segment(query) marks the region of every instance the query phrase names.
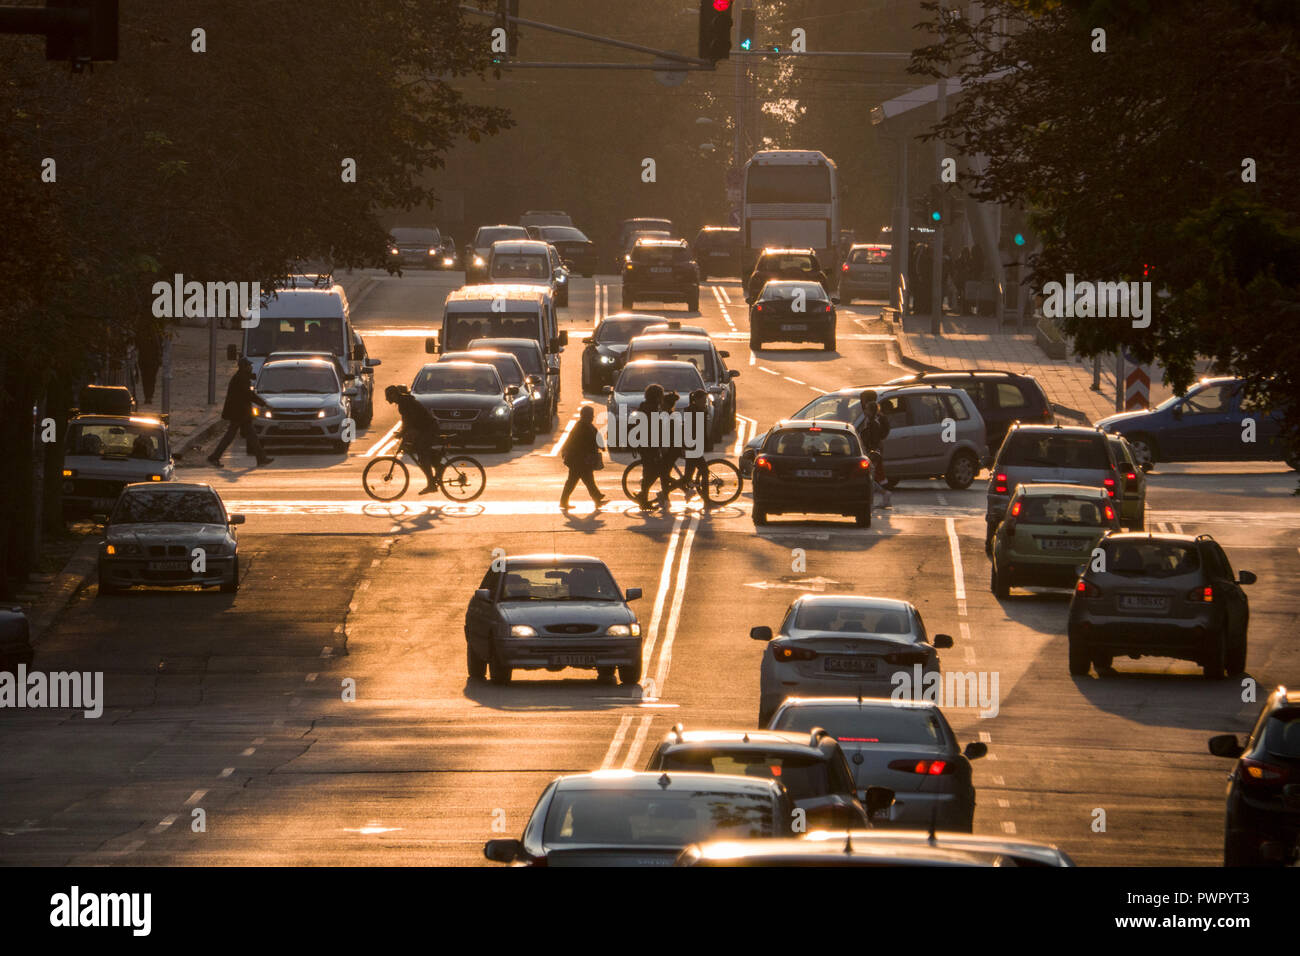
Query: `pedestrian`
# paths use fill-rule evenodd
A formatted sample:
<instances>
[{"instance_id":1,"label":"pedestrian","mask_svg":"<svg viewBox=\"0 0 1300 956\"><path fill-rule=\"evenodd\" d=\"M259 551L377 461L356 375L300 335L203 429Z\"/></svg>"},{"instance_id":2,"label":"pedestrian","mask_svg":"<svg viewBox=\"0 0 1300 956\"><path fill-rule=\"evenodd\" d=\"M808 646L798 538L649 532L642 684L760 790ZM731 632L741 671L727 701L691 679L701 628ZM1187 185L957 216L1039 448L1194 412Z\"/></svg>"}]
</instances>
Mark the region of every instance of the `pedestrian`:
<instances>
[{"instance_id":1,"label":"pedestrian","mask_svg":"<svg viewBox=\"0 0 1300 956\"><path fill-rule=\"evenodd\" d=\"M598 511L608 498L600 492L594 477L594 471L604 468L603 454L601 450L599 433L594 424L595 406L585 405L580 410L579 419L561 448L561 457L568 470L560 500L561 511L570 511L569 498L580 480L591 496Z\"/></svg>"},{"instance_id":2,"label":"pedestrian","mask_svg":"<svg viewBox=\"0 0 1300 956\"><path fill-rule=\"evenodd\" d=\"M257 466L269 465L274 459L264 454L252 423L252 407L254 403L266 407L266 402L253 391L252 365L246 357L240 357L236 370L229 383L221 417L228 423L227 431L206 460L215 467L222 467L221 456L237 434L242 434L245 440L248 454L254 456Z\"/></svg>"},{"instance_id":3,"label":"pedestrian","mask_svg":"<svg viewBox=\"0 0 1300 956\"><path fill-rule=\"evenodd\" d=\"M890 423L880 411L875 390L864 390L859 398L864 417L858 431L864 451L871 460L872 464L873 501L879 496L881 508L892 508L892 495L879 481L884 475L883 442L890 432Z\"/></svg>"},{"instance_id":4,"label":"pedestrian","mask_svg":"<svg viewBox=\"0 0 1300 956\"><path fill-rule=\"evenodd\" d=\"M649 511L649 492L657 481L661 484L661 498L666 498L667 494L663 481L664 467L663 463L664 453L653 440L655 416L662 410L664 391L661 385L654 383L646 387L642 402L633 413L642 415L645 419L647 440L644 447L635 450L642 463L642 477L638 503L643 511Z\"/></svg>"},{"instance_id":5,"label":"pedestrian","mask_svg":"<svg viewBox=\"0 0 1300 956\"><path fill-rule=\"evenodd\" d=\"M705 438L708 419L708 395L705 389L695 389L690 394L688 404L684 414L690 417L694 436L698 436L702 445L707 444ZM686 484L685 491L686 498L689 502L694 497L696 482L702 479L707 472L704 456L691 457L687 454L683 471L683 478ZM707 505L707 496L704 501Z\"/></svg>"}]
</instances>

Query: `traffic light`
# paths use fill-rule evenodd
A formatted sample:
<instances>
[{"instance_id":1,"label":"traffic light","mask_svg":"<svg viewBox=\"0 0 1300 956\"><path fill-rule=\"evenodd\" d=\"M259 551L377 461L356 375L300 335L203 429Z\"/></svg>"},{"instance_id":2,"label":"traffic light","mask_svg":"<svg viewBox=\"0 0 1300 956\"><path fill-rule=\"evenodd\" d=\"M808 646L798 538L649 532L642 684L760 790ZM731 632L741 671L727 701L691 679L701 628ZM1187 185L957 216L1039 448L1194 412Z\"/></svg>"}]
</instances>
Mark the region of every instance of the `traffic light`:
<instances>
[{"instance_id":1,"label":"traffic light","mask_svg":"<svg viewBox=\"0 0 1300 956\"><path fill-rule=\"evenodd\" d=\"M702 59L706 59L713 63L729 57L732 35L732 0L700 0L699 33L698 55Z\"/></svg>"},{"instance_id":2,"label":"traffic light","mask_svg":"<svg viewBox=\"0 0 1300 956\"><path fill-rule=\"evenodd\" d=\"M753 49L756 26L756 12L753 8L740 9L739 16L738 46L740 50L749 51Z\"/></svg>"},{"instance_id":3,"label":"traffic light","mask_svg":"<svg viewBox=\"0 0 1300 956\"><path fill-rule=\"evenodd\" d=\"M936 184L930 186L928 198L928 225L937 226L944 223L946 218L946 196L943 187Z\"/></svg>"},{"instance_id":4,"label":"traffic light","mask_svg":"<svg viewBox=\"0 0 1300 956\"><path fill-rule=\"evenodd\" d=\"M46 0L45 9L64 11L81 21L74 25L46 34L46 60L88 60L93 62L114 61L118 58L118 0Z\"/></svg>"}]
</instances>

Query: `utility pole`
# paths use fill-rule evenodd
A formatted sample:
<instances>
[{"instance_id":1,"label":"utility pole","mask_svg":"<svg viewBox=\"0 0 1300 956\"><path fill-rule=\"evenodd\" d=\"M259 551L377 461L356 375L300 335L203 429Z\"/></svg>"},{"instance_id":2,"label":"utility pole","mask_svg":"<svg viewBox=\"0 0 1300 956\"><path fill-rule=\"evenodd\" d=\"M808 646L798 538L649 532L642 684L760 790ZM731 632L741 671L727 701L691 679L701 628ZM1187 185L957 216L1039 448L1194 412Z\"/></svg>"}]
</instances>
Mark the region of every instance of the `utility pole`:
<instances>
[{"instance_id":1,"label":"utility pole","mask_svg":"<svg viewBox=\"0 0 1300 956\"><path fill-rule=\"evenodd\" d=\"M931 334L937 336L942 335L941 324L943 309L943 256L945 223L946 215L942 215L936 225L931 253ZM946 77L940 77L937 82L936 113L936 121L941 123L946 114L946 104L947 82ZM941 140L935 139L935 174L941 184L944 155L944 146ZM947 15L946 7L941 3L938 11L941 19L945 19ZM941 43L944 36L941 32Z\"/></svg>"}]
</instances>

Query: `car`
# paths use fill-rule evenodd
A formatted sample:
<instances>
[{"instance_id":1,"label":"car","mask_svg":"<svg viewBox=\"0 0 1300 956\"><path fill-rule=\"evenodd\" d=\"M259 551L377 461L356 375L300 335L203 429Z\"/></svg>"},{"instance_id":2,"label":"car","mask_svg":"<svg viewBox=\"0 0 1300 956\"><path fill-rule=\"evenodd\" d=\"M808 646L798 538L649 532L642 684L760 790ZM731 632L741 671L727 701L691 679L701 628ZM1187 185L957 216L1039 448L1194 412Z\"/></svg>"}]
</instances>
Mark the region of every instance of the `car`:
<instances>
[{"instance_id":1,"label":"car","mask_svg":"<svg viewBox=\"0 0 1300 956\"><path fill-rule=\"evenodd\" d=\"M624 450L616 441L622 430L614 426L614 421L628 418L644 400L644 391L650 384L658 384L667 392L676 392L679 398L674 410L680 411L688 407L690 391L706 388L695 363L686 361L640 360L626 363L614 385L605 387L609 420L609 447L611 451ZM708 410L705 426L705 450L713 450L712 436L717 432L714 422L715 409L711 403Z\"/></svg>"},{"instance_id":2,"label":"car","mask_svg":"<svg viewBox=\"0 0 1300 956\"><path fill-rule=\"evenodd\" d=\"M1200 665L1206 678L1219 679L1245 671L1248 644L1249 602L1243 587L1257 581L1252 571L1234 573L1225 551L1210 535L1110 533L1100 541L1101 555L1083 567L1070 602L1068 621L1068 662L1071 675L1086 676L1092 663L1100 675L1110 669L1114 657L1148 655L1191 660Z\"/></svg>"},{"instance_id":3,"label":"car","mask_svg":"<svg viewBox=\"0 0 1300 956\"><path fill-rule=\"evenodd\" d=\"M533 554L497 558L470 600L465 619L469 679L479 681L488 673L494 683L509 684L515 669L560 671L568 667L594 669L601 680L612 680L616 674L624 686L640 682L642 667L642 632L636 616L627 604L642 597L640 587L621 591L603 560L590 556Z\"/></svg>"},{"instance_id":4,"label":"car","mask_svg":"<svg viewBox=\"0 0 1300 956\"><path fill-rule=\"evenodd\" d=\"M345 365L343 379L344 386L356 387L356 392L352 404L357 426L363 428L367 427L372 423L374 411L374 369L382 364L382 360L370 357L363 338L354 326L351 330L352 352L352 362Z\"/></svg>"},{"instance_id":5,"label":"car","mask_svg":"<svg viewBox=\"0 0 1300 956\"><path fill-rule=\"evenodd\" d=\"M851 245L842 261L839 288L840 300L847 305L851 305L855 299L868 298L885 298L890 296L892 290L891 257L892 246L888 244L862 243Z\"/></svg>"},{"instance_id":6,"label":"car","mask_svg":"<svg viewBox=\"0 0 1300 956\"><path fill-rule=\"evenodd\" d=\"M705 282L711 277L740 277L744 276L743 247L740 228L736 227L716 226L704 226L696 236L693 247L700 270L700 281Z\"/></svg>"},{"instance_id":7,"label":"car","mask_svg":"<svg viewBox=\"0 0 1300 956\"><path fill-rule=\"evenodd\" d=\"M558 225L542 225L537 227L537 238L554 246L565 261L571 263L573 272L589 277L594 276L597 260L594 244L582 231L572 226Z\"/></svg>"},{"instance_id":8,"label":"car","mask_svg":"<svg viewBox=\"0 0 1300 956\"><path fill-rule=\"evenodd\" d=\"M541 795L520 838L488 840L483 850L487 860L523 866L670 866L686 845L718 837L745 839L791 835L796 810L785 788L774 779L711 773L612 771L565 775L552 781Z\"/></svg>"},{"instance_id":9,"label":"car","mask_svg":"<svg viewBox=\"0 0 1300 956\"><path fill-rule=\"evenodd\" d=\"M775 635L769 626L751 628L750 638L768 643L760 665L759 725L764 727L785 697L823 694L833 697L851 691L874 696L891 696L901 684L894 677L903 673L918 694L927 675L937 675L941 666L937 650L953 647L951 635L936 634L931 644L920 612L911 603L895 599L850 595L818 594L800 596L790 605Z\"/></svg>"},{"instance_id":10,"label":"car","mask_svg":"<svg viewBox=\"0 0 1300 956\"><path fill-rule=\"evenodd\" d=\"M1104 432L1097 427L1079 426L1012 424L992 464L986 498L986 553L991 555L994 536L1007 511L1012 496L1019 485L1025 482L1072 484L1106 489L1109 497L1122 507L1122 476Z\"/></svg>"},{"instance_id":11,"label":"car","mask_svg":"<svg viewBox=\"0 0 1300 956\"><path fill-rule=\"evenodd\" d=\"M683 301L689 311L699 312L699 270L692 253L685 240L650 238L638 238L627 256L622 271L622 305L624 309L632 309L637 299L661 302Z\"/></svg>"},{"instance_id":12,"label":"car","mask_svg":"<svg viewBox=\"0 0 1300 956\"><path fill-rule=\"evenodd\" d=\"M390 235L391 243L388 250L390 263L399 266L414 265L427 269L436 269L441 267L442 251L442 236L437 228L420 228L396 227L391 230Z\"/></svg>"},{"instance_id":13,"label":"car","mask_svg":"<svg viewBox=\"0 0 1300 956\"><path fill-rule=\"evenodd\" d=\"M724 360L730 353L716 349L711 337L705 336L646 332L631 339L626 354L626 361L649 360L688 361L695 365L700 372L714 409L712 440L718 441L735 427L737 412L737 399L735 381L741 372L726 367Z\"/></svg>"},{"instance_id":14,"label":"car","mask_svg":"<svg viewBox=\"0 0 1300 956\"><path fill-rule=\"evenodd\" d=\"M527 229L523 226L499 224L490 226L483 226L478 229L473 240L464 248L463 259L467 285L486 282L488 261L492 245L497 241L529 239Z\"/></svg>"},{"instance_id":15,"label":"car","mask_svg":"<svg viewBox=\"0 0 1300 956\"><path fill-rule=\"evenodd\" d=\"M1139 465L1148 472L1159 462L1240 461L1253 460L1286 462L1290 468L1300 470L1300 453L1288 442L1281 408L1269 409L1245 395L1245 380L1232 377L1211 377L1202 379L1182 396L1173 396L1150 410L1123 412L1104 418L1095 423L1103 430L1123 435L1129 440ZM1245 440L1247 418L1255 423L1252 442Z\"/></svg>"},{"instance_id":16,"label":"car","mask_svg":"<svg viewBox=\"0 0 1300 956\"><path fill-rule=\"evenodd\" d=\"M412 395L434 416L442 433L452 436L455 444L469 446L491 446L500 452L509 452L513 447L513 438L516 428L513 420L514 394L502 381L499 374L493 366L475 362L426 363L416 375L411 386Z\"/></svg>"},{"instance_id":17,"label":"car","mask_svg":"<svg viewBox=\"0 0 1300 956\"><path fill-rule=\"evenodd\" d=\"M860 394L868 388L876 390L880 411L892 425L882 449L886 478L883 484L891 490L904 480L942 477L952 489L963 490L971 485L989 456L982 417L969 396L961 389L927 386L862 386L839 389L816 398L795 413L791 418L846 422L857 430L863 422ZM742 475L751 476L755 457L768 436L760 433L743 449L740 465Z\"/></svg>"},{"instance_id":18,"label":"car","mask_svg":"<svg viewBox=\"0 0 1300 956\"><path fill-rule=\"evenodd\" d=\"M260 442L266 445L324 445L334 451L347 453L355 427L351 404L356 392L355 387L345 388L339 377L336 363L323 358L289 359L268 357L261 367L254 384L254 391L265 404L252 406L252 423Z\"/></svg>"},{"instance_id":19,"label":"car","mask_svg":"<svg viewBox=\"0 0 1300 956\"><path fill-rule=\"evenodd\" d=\"M627 348L632 338L642 333L646 328L663 322L662 317L653 315L622 312L604 317L590 335L583 339L584 347L582 358L582 389L584 393L599 393L605 386L612 385L624 364Z\"/></svg>"},{"instance_id":20,"label":"car","mask_svg":"<svg viewBox=\"0 0 1300 956\"><path fill-rule=\"evenodd\" d=\"M105 524L98 557L98 596L109 596L135 585L166 586L196 585L219 586L222 592L235 593L239 586L238 542L232 526L244 523L244 515L228 514L218 493L209 484L173 482L162 483L142 482L125 486Z\"/></svg>"},{"instance_id":21,"label":"car","mask_svg":"<svg viewBox=\"0 0 1300 956\"><path fill-rule=\"evenodd\" d=\"M1146 474L1137 463L1131 446L1123 436L1113 433L1108 433L1107 439L1119 470L1123 476L1123 488L1119 511L1121 525L1128 530L1144 530L1147 483Z\"/></svg>"},{"instance_id":22,"label":"car","mask_svg":"<svg viewBox=\"0 0 1300 956\"><path fill-rule=\"evenodd\" d=\"M437 364L452 362L472 362L490 365L495 368L505 386L512 405L513 439L523 444L530 444L535 441L537 433L536 419L539 413L538 407L540 391L527 381L527 377L521 364L511 353L481 349L442 353Z\"/></svg>"},{"instance_id":23,"label":"car","mask_svg":"<svg viewBox=\"0 0 1300 956\"><path fill-rule=\"evenodd\" d=\"M122 415L78 414L69 421L64 449L61 482L62 507L66 518L86 517L110 512L124 487L137 482L171 482L175 475L175 466L170 447L167 427L161 419L146 416Z\"/></svg>"},{"instance_id":24,"label":"car","mask_svg":"<svg viewBox=\"0 0 1300 956\"><path fill-rule=\"evenodd\" d=\"M550 433L557 423L558 409L558 390L552 386L548 376L545 354L536 340L523 338L478 338L470 341L466 350L472 351L482 349L512 354L523 368L526 384L532 391L535 415L534 425L536 433Z\"/></svg>"},{"instance_id":25,"label":"car","mask_svg":"<svg viewBox=\"0 0 1300 956\"><path fill-rule=\"evenodd\" d=\"M768 724L768 729L807 732L818 725L837 738L849 757L860 799L865 800L868 786L885 786L896 794L886 820L875 819L876 826L906 828L922 827L971 833L976 800L969 761L986 756L988 749L984 742L971 742L962 748L939 707L932 701L862 697L789 697L780 705Z\"/></svg>"},{"instance_id":26,"label":"car","mask_svg":"<svg viewBox=\"0 0 1300 956\"><path fill-rule=\"evenodd\" d=\"M1210 754L1235 760L1227 782L1223 865L1231 867L1300 862L1300 693L1280 685L1268 696L1244 744L1233 734L1219 735L1208 740Z\"/></svg>"},{"instance_id":27,"label":"car","mask_svg":"<svg viewBox=\"0 0 1300 956\"><path fill-rule=\"evenodd\" d=\"M670 320L666 321L660 320L657 324L646 327L640 334L646 335L655 334L674 334L690 336L700 336L709 337L710 333L703 326L684 324L679 320Z\"/></svg>"},{"instance_id":28,"label":"car","mask_svg":"<svg viewBox=\"0 0 1300 956\"><path fill-rule=\"evenodd\" d=\"M1078 578L1080 565L1091 560L1098 543L1105 534L1120 529L1119 515L1106 489L1064 484L1041 483L1021 483L1011 499L1007 515L995 533L990 566L990 588L997 599L1007 599L1011 587L1029 585L1045 587L1073 588Z\"/></svg>"},{"instance_id":29,"label":"car","mask_svg":"<svg viewBox=\"0 0 1300 956\"><path fill-rule=\"evenodd\" d=\"M493 242L488 259L486 282L495 284L530 285L546 288L554 296L557 306L566 306L568 302L568 272L564 268L557 251L547 243L533 240L512 240Z\"/></svg>"},{"instance_id":30,"label":"car","mask_svg":"<svg viewBox=\"0 0 1300 956\"><path fill-rule=\"evenodd\" d=\"M931 384L959 388L969 395L984 420L988 445L994 452L1000 447L1007 431L1014 422L1029 424L1055 424L1055 414L1045 391L1033 376L1006 371L992 370L968 370L960 371L921 372L893 379L885 384L891 385L912 384Z\"/></svg>"},{"instance_id":31,"label":"car","mask_svg":"<svg viewBox=\"0 0 1300 956\"><path fill-rule=\"evenodd\" d=\"M788 280L773 280L766 283L755 298L749 301L749 348L755 352L771 341L820 343L825 351L836 351L837 297L829 295L819 283Z\"/></svg>"},{"instance_id":32,"label":"car","mask_svg":"<svg viewBox=\"0 0 1300 956\"><path fill-rule=\"evenodd\" d=\"M752 487L753 496L752 519L756 527L765 527L771 514L806 513L829 513L854 517L858 527L870 527L872 504L871 464L861 447L857 434L851 427L839 422L795 419L778 423L769 433L761 450L754 460Z\"/></svg>"},{"instance_id":33,"label":"car","mask_svg":"<svg viewBox=\"0 0 1300 956\"><path fill-rule=\"evenodd\" d=\"M806 734L756 730L688 730L679 722L658 744L646 764L645 771L722 773L776 779L787 789L796 807L805 811L801 829L838 826L870 828L872 812L887 812L894 795L885 788L871 788L871 809L858 800L852 773L839 743L819 727Z\"/></svg>"},{"instance_id":34,"label":"car","mask_svg":"<svg viewBox=\"0 0 1300 956\"><path fill-rule=\"evenodd\" d=\"M820 283L828 293L828 279L813 248L764 248L760 254L745 280L746 302L755 301L766 283L774 279L786 279Z\"/></svg>"},{"instance_id":35,"label":"car","mask_svg":"<svg viewBox=\"0 0 1300 956\"><path fill-rule=\"evenodd\" d=\"M740 841L715 841L687 846L675 861L675 866L735 867L896 867L969 866L1072 867L1076 865L1068 854L1053 845L970 834L875 829L871 830L817 830L798 838L755 839Z\"/></svg>"},{"instance_id":36,"label":"car","mask_svg":"<svg viewBox=\"0 0 1300 956\"><path fill-rule=\"evenodd\" d=\"M527 210L520 219L520 225L526 228L537 228L549 226L573 226L572 219L564 210Z\"/></svg>"},{"instance_id":37,"label":"car","mask_svg":"<svg viewBox=\"0 0 1300 956\"><path fill-rule=\"evenodd\" d=\"M436 257L438 261L437 268L446 271L461 270L463 265L460 253L453 237L449 236L443 236L440 255Z\"/></svg>"}]
</instances>

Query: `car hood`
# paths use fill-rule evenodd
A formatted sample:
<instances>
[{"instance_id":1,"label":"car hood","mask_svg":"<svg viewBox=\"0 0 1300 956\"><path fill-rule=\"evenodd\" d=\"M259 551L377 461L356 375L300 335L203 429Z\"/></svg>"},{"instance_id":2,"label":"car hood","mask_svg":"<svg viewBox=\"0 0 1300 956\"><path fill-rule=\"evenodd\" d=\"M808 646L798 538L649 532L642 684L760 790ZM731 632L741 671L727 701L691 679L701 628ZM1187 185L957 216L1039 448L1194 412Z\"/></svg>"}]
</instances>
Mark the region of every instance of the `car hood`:
<instances>
[{"instance_id":1,"label":"car hood","mask_svg":"<svg viewBox=\"0 0 1300 956\"><path fill-rule=\"evenodd\" d=\"M105 535L106 543L118 544L133 543L144 545L163 544L175 544L198 545L225 543L233 539L227 526L210 523L159 522L109 526Z\"/></svg>"},{"instance_id":2,"label":"car hood","mask_svg":"<svg viewBox=\"0 0 1300 956\"><path fill-rule=\"evenodd\" d=\"M1094 425L1108 431L1123 431L1125 426L1130 426L1150 419L1154 414L1149 410L1115 413L1099 420Z\"/></svg>"},{"instance_id":3,"label":"car hood","mask_svg":"<svg viewBox=\"0 0 1300 956\"><path fill-rule=\"evenodd\" d=\"M84 455L64 455L64 468L75 471L77 478L96 478L112 480L148 480L152 474L161 474L170 477L172 466L170 462L127 458L104 458L100 456Z\"/></svg>"},{"instance_id":4,"label":"car hood","mask_svg":"<svg viewBox=\"0 0 1300 956\"><path fill-rule=\"evenodd\" d=\"M599 354L607 354L617 357L625 356L630 344L610 343L595 343L594 347Z\"/></svg>"},{"instance_id":5,"label":"car hood","mask_svg":"<svg viewBox=\"0 0 1300 956\"><path fill-rule=\"evenodd\" d=\"M564 623L581 623L602 624L631 623L636 619L630 608L621 602L583 601L564 601L551 603L531 601L498 603L497 607L502 618L508 624L526 624L534 626L545 626Z\"/></svg>"},{"instance_id":6,"label":"car hood","mask_svg":"<svg viewBox=\"0 0 1300 956\"><path fill-rule=\"evenodd\" d=\"M338 393L327 394L313 393L287 393L261 394L262 398L271 409L309 409L334 408L342 404L342 396Z\"/></svg>"},{"instance_id":7,"label":"car hood","mask_svg":"<svg viewBox=\"0 0 1300 956\"><path fill-rule=\"evenodd\" d=\"M598 867L672 866L682 847L595 845L580 845L561 848L546 847L547 866Z\"/></svg>"},{"instance_id":8,"label":"car hood","mask_svg":"<svg viewBox=\"0 0 1300 956\"><path fill-rule=\"evenodd\" d=\"M503 395L486 395L470 393L436 393L415 393L415 398L427 409L468 408L490 409L507 403Z\"/></svg>"}]
</instances>

